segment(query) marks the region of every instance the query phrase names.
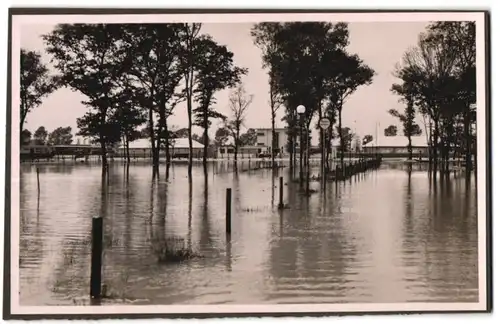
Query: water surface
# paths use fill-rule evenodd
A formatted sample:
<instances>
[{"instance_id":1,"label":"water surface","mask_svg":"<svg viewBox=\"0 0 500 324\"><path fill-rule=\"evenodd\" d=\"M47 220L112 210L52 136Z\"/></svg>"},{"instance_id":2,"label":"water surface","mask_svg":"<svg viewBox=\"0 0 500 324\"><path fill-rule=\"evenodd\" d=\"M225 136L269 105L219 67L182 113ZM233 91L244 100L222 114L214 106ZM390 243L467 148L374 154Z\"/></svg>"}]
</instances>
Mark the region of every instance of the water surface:
<instances>
[{"instance_id":1,"label":"water surface","mask_svg":"<svg viewBox=\"0 0 500 324\"><path fill-rule=\"evenodd\" d=\"M88 302L90 269L90 233L92 216L101 215L105 218L104 282L111 297L106 303L163 304L224 304L447 302L478 302L477 208L475 184L458 175L430 181L428 173L416 167L409 173L403 165L387 165L345 183L328 184L326 189L307 198L297 193L298 184L290 181L287 169L283 169L273 177L271 170L244 170L235 175L226 164L212 164L206 179L200 166L194 168L192 185L188 182L186 165L178 164L171 169L170 182L165 182L163 172L158 179L152 180L150 166L138 164L130 166L127 178L124 166L116 164L111 167L109 180L102 184L100 166L70 165L39 166L41 190L38 197L35 167L23 164L21 175L20 301L22 305L70 305ZM167 241L194 249L204 257L176 264L159 264L154 249ZM233 188L233 217L231 238L225 235L225 188ZM289 208L282 211L277 210L279 176L284 176L284 199ZM311 183L312 189L320 189L318 183Z\"/></svg>"}]
</instances>

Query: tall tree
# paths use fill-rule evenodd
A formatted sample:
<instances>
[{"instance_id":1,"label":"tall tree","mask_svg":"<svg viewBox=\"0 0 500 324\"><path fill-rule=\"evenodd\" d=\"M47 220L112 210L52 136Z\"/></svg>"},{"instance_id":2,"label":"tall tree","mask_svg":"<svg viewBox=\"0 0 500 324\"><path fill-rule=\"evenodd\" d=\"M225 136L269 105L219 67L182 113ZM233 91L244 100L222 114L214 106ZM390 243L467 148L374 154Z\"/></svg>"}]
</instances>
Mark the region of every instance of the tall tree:
<instances>
[{"instance_id":1,"label":"tall tree","mask_svg":"<svg viewBox=\"0 0 500 324\"><path fill-rule=\"evenodd\" d=\"M389 137L397 136L397 126L393 125L389 125L388 127L384 129L384 136L391 136Z\"/></svg>"},{"instance_id":2,"label":"tall tree","mask_svg":"<svg viewBox=\"0 0 500 324\"><path fill-rule=\"evenodd\" d=\"M476 122L474 105L476 102L476 28L475 22L469 22L448 21L446 22L436 22L429 25L428 30L427 41L436 44L445 44L445 48L451 53L456 55L454 65L453 74L456 78L456 82L452 97L454 117L462 124L463 132L465 139L463 145L455 143L464 148L467 170L472 169L471 158L475 154L472 145L474 141L473 126Z\"/></svg>"},{"instance_id":3,"label":"tall tree","mask_svg":"<svg viewBox=\"0 0 500 324\"><path fill-rule=\"evenodd\" d=\"M404 113L400 113L400 112L394 109L389 110L389 114L399 119L403 126L403 134L407 137L408 141L408 151L410 161L413 157L412 142L412 136L420 135L422 131L419 126L415 122L416 109L415 108L413 94L411 90L407 88L408 84L400 85L395 83L392 87L392 91L402 96L405 107ZM399 75L403 78L404 78L404 75Z\"/></svg>"},{"instance_id":4,"label":"tall tree","mask_svg":"<svg viewBox=\"0 0 500 324\"><path fill-rule=\"evenodd\" d=\"M288 140L290 149L295 146L293 143L298 129L296 107L301 104L305 106L304 125L308 130L313 117L318 114L320 118L324 116L334 119L341 114L332 113L333 108L341 111L342 105L348 96L354 92L359 86L370 83L374 72L355 55L347 55L346 50L349 36L347 24L343 23L334 24L321 22L297 22L293 23L262 23L255 26L252 32L259 46L273 49L269 51L263 51L263 61L271 66L272 75L277 77L278 91L282 98L282 103L286 108L284 120L288 123ZM324 109L325 101L331 101L329 112Z\"/></svg>"},{"instance_id":5,"label":"tall tree","mask_svg":"<svg viewBox=\"0 0 500 324\"><path fill-rule=\"evenodd\" d=\"M117 96L117 105L111 117L111 120L120 127L120 135L125 151L125 155L127 164L130 164L130 143L140 138L141 138L141 133L138 128L143 125L147 120L145 111L138 106L136 101L137 99L134 95L134 89L131 87L124 87Z\"/></svg>"},{"instance_id":6,"label":"tall tree","mask_svg":"<svg viewBox=\"0 0 500 324\"><path fill-rule=\"evenodd\" d=\"M69 125L68 127L59 127L55 129L49 134L48 139L48 143L51 145L68 145L72 144L73 140L72 129Z\"/></svg>"},{"instance_id":7,"label":"tall tree","mask_svg":"<svg viewBox=\"0 0 500 324\"><path fill-rule=\"evenodd\" d=\"M192 108L194 93L196 62L198 56L199 58L198 48L196 44L202 24L198 23L184 23L182 27L181 40L181 45L183 64L184 92L187 105L188 129L189 130L188 137L189 146L188 169L188 178L192 180L193 143L192 141L193 113L193 106Z\"/></svg>"},{"instance_id":8,"label":"tall tree","mask_svg":"<svg viewBox=\"0 0 500 324\"><path fill-rule=\"evenodd\" d=\"M124 53L128 70L126 83L137 86L133 93L137 97L136 101L142 106L147 108L147 117L149 136L151 143L153 162L153 176L159 172L159 159L161 146L162 137L167 136L167 118L171 115L173 107L180 101L175 91L182 78L183 68L181 64L181 58L183 54L180 48L183 28L183 24L158 24L129 25L125 30L124 37Z\"/></svg>"},{"instance_id":9,"label":"tall tree","mask_svg":"<svg viewBox=\"0 0 500 324\"><path fill-rule=\"evenodd\" d=\"M215 97L216 92L229 87L233 87L240 82L241 76L247 73L247 70L235 66L233 62L233 53L228 50L226 46L219 45L209 36L201 36L197 42L197 53L200 54L196 62L196 87L194 91L198 107L193 110L195 119L195 125L203 128L203 139L202 143L204 144L203 163L205 174L207 170L207 160L209 144L208 139L208 132L212 123L210 119L218 119L225 120L226 116L220 113L214 109L213 105L216 104Z\"/></svg>"},{"instance_id":10,"label":"tall tree","mask_svg":"<svg viewBox=\"0 0 500 324\"><path fill-rule=\"evenodd\" d=\"M60 72L62 84L81 93L88 98L82 103L92 109L82 117L77 122L81 134L100 143L103 172L107 169L107 146L116 140L115 124L109 124L109 116L114 103L114 97L117 83L126 67L121 63L123 58L119 54L120 41L123 26L115 24L62 24L55 27L53 31L42 37L47 45L46 51L52 55L55 66Z\"/></svg>"},{"instance_id":11,"label":"tall tree","mask_svg":"<svg viewBox=\"0 0 500 324\"><path fill-rule=\"evenodd\" d=\"M37 145L43 145L47 144L47 139L48 133L44 126L40 126L35 132L33 136L34 139Z\"/></svg>"},{"instance_id":12,"label":"tall tree","mask_svg":"<svg viewBox=\"0 0 500 324\"><path fill-rule=\"evenodd\" d=\"M456 98L456 79L453 74L457 58L457 53L451 48L449 43L430 40L426 34L422 34L419 38L418 44L406 52L403 58L401 69L405 71L407 81L411 86L413 94L414 103L419 107L422 114L429 117L430 123L430 139L432 152L430 156L432 169L437 172L438 161L441 154L441 160L445 161L445 143L443 136L454 118L453 105L454 98Z\"/></svg>"},{"instance_id":13,"label":"tall tree","mask_svg":"<svg viewBox=\"0 0 500 324\"><path fill-rule=\"evenodd\" d=\"M27 114L42 103L42 99L50 94L57 89L59 82L58 78L50 75L47 66L42 63L40 54L34 51L30 51L25 49L21 49L20 58L20 129L23 129Z\"/></svg>"},{"instance_id":14,"label":"tall tree","mask_svg":"<svg viewBox=\"0 0 500 324\"><path fill-rule=\"evenodd\" d=\"M247 110L248 110L253 99L253 95L249 95L242 84L239 84L237 88L232 91L229 98L229 104L232 116L228 124L228 128L230 131L234 141L234 162L237 163L237 157L238 151L240 144L240 135L241 129L244 124L245 119Z\"/></svg>"},{"instance_id":15,"label":"tall tree","mask_svg":"<svg viewBox=\"0 0 500 324\"><path fill-rule=\"evenodd\" d=\"M328 126L326 137L327 135L326 143L331 143L334 138L338 136L338 132L334 134L335 125L337 121L337 115L339 102L336 91L332 91L327 98L327 103L325 107L325 111L323 117L328 119L330 123L329 128ZM329 164L332 149L330 144L327 149L327 155L326 159ZM330 165L328 164L328 170L330 170Z\"/></svg>"},{"instance_id":16,"label":"tall tree","mask_svg":"<svg viewBox=\"0 0 500 324\"><path fill-rule=\"evenodd\" d=\"M277 113L282 104L282 98L279 91L279 77L277 67L272 65L271 61L276 62L276 56L279 55L278 47L273 37L280 25L276 23L262 23L255 25L252 29L251 34L254 39L254 43L261 49L262 54L263 68L268 69L269 98L269 102L271 117L272 138L274 139L276 135L276 119ZM271 157L273 167L275 164L275 141L273 140L271 144L271 150L272 152ZM292 159L292 151L289 149L290 157Z\"/></svg>"},{"instance_id":17,"label":"tall tree","mask_svg":"<svg viewBox=\"0 0 500 324\"><path fill-rule=\"evenodd\" d=\"M343 143L344 139L342 131L342 114L344 105L348 97L354 93L360 86L371 84L375 72L360 59L358 55L339 55L339 61L340 63L338 72L331 82L332 86L330 100L337 100L337 102L331 104L337 109L338 125L338 134L340 138L340 143L341 147L346 147ZM340 155L341 164L343 164L344 153L342 149Z\"/></svg>"}]
</instances>

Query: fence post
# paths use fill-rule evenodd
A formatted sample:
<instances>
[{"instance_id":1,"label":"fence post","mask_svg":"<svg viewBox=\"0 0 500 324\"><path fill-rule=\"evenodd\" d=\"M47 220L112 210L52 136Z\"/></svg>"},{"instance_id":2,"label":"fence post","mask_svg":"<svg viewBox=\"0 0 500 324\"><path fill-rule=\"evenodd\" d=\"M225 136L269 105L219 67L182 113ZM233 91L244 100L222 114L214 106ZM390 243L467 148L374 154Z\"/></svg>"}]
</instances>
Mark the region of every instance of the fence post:
<instances>
[{"instance_id":1,"label":"fence post","mask_svg":"<svg viewBox=\"0 0 500 324\"><path fill-rule=\"evenodd\" d=\"M232 190L231 188L227 188L226 191L226 232L227 234L231 234L231 212L232 194Z\"/></svg>"},{"instance_id":2,"label":"fence post","mask_svg":"<svg viewBox=\"0 0 500 324\"><path fill-rule=\"evenodd\" d=\"M39 194L40 192L40 184L39 173L39 169L37 166L36 170L37 180L37 188Z\"/></svg>"},{"instance_id":3,"label":"fence post","mask_svg":"<svg viewBox=\"0 0 500 324\"><path fill-rule=\"evenodd\" d=\"M282 175L279 179L279 202L278 207L279 209L283 209L284 208L283 197L283 178ZM274 191L274 188L273 189Z\"/></svg>"},{"instance_id":4,"label":"fence post","mask_svg":"<svg viewBox=\"0 0 500 324\"><path fill-rule=\"evenodd\" d=\"M91 271L90 294L91 298L96 299L101 298L101 291L102 269L102 261L103 239L103 218L99 216L92 219L92 239L91 262Z\"/></svg>"}]
</instances>

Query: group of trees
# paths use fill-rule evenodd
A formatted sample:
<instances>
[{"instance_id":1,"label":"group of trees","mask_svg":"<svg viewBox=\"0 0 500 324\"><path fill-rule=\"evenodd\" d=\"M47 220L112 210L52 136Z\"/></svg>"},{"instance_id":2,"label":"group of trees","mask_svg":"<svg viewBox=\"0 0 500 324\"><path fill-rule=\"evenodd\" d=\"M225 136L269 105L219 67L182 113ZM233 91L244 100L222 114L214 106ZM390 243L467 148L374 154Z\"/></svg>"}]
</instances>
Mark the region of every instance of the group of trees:
<instances>
[{"instance_id":1,"label":"group of trees","mask_svg":"<svg viewBox=\"0 0 500 324\"><path fill-rule=\"evenodd\" d=\"M205 144L204 161L205 167L209 142L208 131L214 120L222 121L224 126L216 131L214 142L220 144L232 136L236 160L238 147L248 140L243 133L245 115L254 97L246 93L241 80L248 70L234 65L232 52L225 46L214 41L211 36L201 33L201 23L172 23L168 24L61 24L43 38L57 74L52 77L36 52L21 50L21 114L20 125L22 130L27 114L41 103L43 98L62 85L85 95L88 112L77 120L78 134L90 138L101 147L103 170L107 168L107 147L122 141L128 149L129 142L145 135L150 139L153 152L153 169L158 172L160 148L168 146L174 135L167 122L177 106L185 103L188 122L187 135L190 145L188 176L192 175L192 154L193 126L202 127L201 141ZM254 25L251 32L254 42L261 50L263 67L268 73L270 114L274 137L277 111L283 107L288 131L288 148L291 166L295 160L296 142L300 129L307 129L300 140L301 146L310 139L310 127L313 120L330 119L330 127L324 131L315 126L320 132L322 146L338 135L342 149L351 139L342 126L342 114L345 102L359 87L371 84L375 72L357 55L348 52L349 32L347 23L307 22L267 22ZM404 135L408 137L411 154L411 137L422 132L415 122L417 112L423 116L435 166L441 160L445 166L451 151L465 154L469 168L475 147L475 52L475 25L471 22L438 22L430 24L416 46L406 52L394 75L401 80L392 86L391 91L400 96L405 105L404 111L389 110L390 114L401 122ZM229 101L232 116L225 116L216 109L216 93L227 88L232 88ZM392 125L386 129L388 135L397 134L397 127ZM299 117L295 108L303 104L307 110ZM322 159L328 161L329 145ZM168 169L170 158L166 149ZM339 154L343 163L343 148Z\"/></svg>"},{"instance_id":2,"label":"group of trees","mask_svg":"<svg viewBox=\"0 0 500 324\"><path fill-rule=\"evenodd\" d=\"M49 133L44 126L40 126L33 134L28 130L26 129L21 132L21 144L28 144L32 139L36 145L68 145L72 144L73 140L72 130L71 127L59 127L55 129Z\"/></svg>"},{"instance_id":3,"label":"group of trees","mask_svg":"<svg viewBox=\"0 0 500 324\"><path fill-rule=\"evenodd\" d=\"M215 93L226 88L243 89L240 78L247 73L247 69L234 65L233 53L225 46L214 41L211 36L201 33L201 23L171 23L166 24L61 24L43 38L52 62L58 73L55 85L68 87L85 95L87 99L83 102L90 110L77 120L78 134L89 138L101 147L103 171L107 168L107 148L123 140L128 152L128 143L145 134L138 129L145 124L146 132L150 140L153 153L153 171L158 174L160 149L167 146L173 133L168 129L168 119L180 103L185 103L188 122L189 154L188 176L192 175L192 155L193 125L203 128L202 140L207 147L208 141L208 130L214 119L221 119L228 123L228 118L215 110ZM50 92L45 82L39 82L33 87L39 95L32 99L29 95L21 98L22 116L39 103L42 97ZM44 76L40 80L48 80L47 69L39 62L37 66L38 72L25 72L31 68L26 64L21 65L21 72ZM235 127L242 124L240 116L232 121ZM167 149L167 170L170 159ZM27 52L21 51L22 61ZM207 150L203 156L206 163Z\"/></svg>"},{"instance_id":4,"label":"group of trees","mask_svg":"<svg viewBox=\"0 0 500 324\"><path fill-rule=\"evenodd\" d=\"M236 147L235 143L238 142L238 147L245 146L252 146L256 145L257 141L257 133L254 128L249 128L246 132L242 133L237 139L236 136L236 132L230 130L229 127L224 125L218 128L215 133L214 142L215 146L219 147L227 145L231 139L231 144L235 149ZM237 153L236 148L235 151Z\"/></svg>"},{"instance_id":5,"label":"group of trees","mask_svg":"<svg viewBox=\"0 0 500 324\"><path fill-rule=\"evenodd\" d=\"M447 170L451 153L465 155L466 159L466 169L470 171L472 167L472 157L475 151L476 95L476 51L475 22L449 22L436 22L429 25L425 33L421 34L417 45L409 49L404 55L401 63L396 68L395 75L400 79L399 83L393 85L391 90L400 96L405 105L405 109L403 113L392 110L388 112L399 119L402 123L404 133L409 139L409 150L411 150L411 136L421 132L415 125L415 116L418 111L423 116L426 134L431 148L430 157L434 171L439 166L443 169Z\"/></svg>"},{"instance_id":6,"label":"group of trees","mask_svg":"<svg viewBox=\"0 0 500 324\"><path fill-rule=\"evenodd\" d=\"M329 143L336 134L340 137L341 147L345 147L346 137L343 133L342 120L342 113L345 102L359 87L371 84L375 72L365 64L359 56L348 52L349 36L348 25L344 23L310 22L266 22L257 24L253 27L251 33L257 46L261 49L263 64L268 73L270 111L273 133L275 126L276 112L279 107L283 107L288 131L288 149L290 153L290 166L295 160L295 142L301 127L308 130L314 118L328 118L331 126L324 132L320 130L322 137L326 135L326 141L320 141L322 146L324 142ZM300 119L295 108L300 105L304 105L307 109ZM301 140L301 144L310 140L310 131L304 131ZM329 146L326 157L322 152L322 159L328 161ZM340 151L340 157L343 164L343 150ZM317 123L315 129L320 129Z\"/></svg>"}]
</instances>

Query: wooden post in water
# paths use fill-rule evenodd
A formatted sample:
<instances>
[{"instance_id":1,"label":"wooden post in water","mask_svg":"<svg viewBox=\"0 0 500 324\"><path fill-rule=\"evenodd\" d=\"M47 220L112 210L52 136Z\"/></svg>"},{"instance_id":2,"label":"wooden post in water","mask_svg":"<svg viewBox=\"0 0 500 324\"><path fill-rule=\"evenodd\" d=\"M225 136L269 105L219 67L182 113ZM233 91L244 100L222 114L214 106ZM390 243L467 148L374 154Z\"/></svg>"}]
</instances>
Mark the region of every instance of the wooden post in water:
<instances>
[{"instance_id":1,"label":"wooden post in water","mask_svg":"<svg viewBox=\"0 0 500 324\"><path fill-rule=\"evenodd\" d=\"M283 197L283 178L282 175L279 179L279 202L278 207L279 209L283 209L284 208ZM274 191L274 188L273 189Z\"/></svg>"},{"instance_id":2,"label":"wooden post in water","mask_svg":"<svg viewBox=\"0 0 500 324\"><path fill-rule=\"evenodd\" d=\"M39 169L37 166L36 170L37 180L37 185L38 195L40 192L40 184L39 173Z\"/></svg>"},{"instance_id":3,"label":"wooden post in water","mask_svg":"<svg viewBox=\"0 0 500 324\"><path fill-rule=\"evenodd\" d=\"M90 295L91 299L97 299L101 298L102 257L103 243L103 218L99 216L92 219L92 238L91 261L91 270L90 291Z\"/></svg>"},{"instance_id":4,"label":"wooden post in water","mask_svg":"<svg viewBox=\"0 0 500 324\"><path fill-rule=\"evenodd\" d=\"M232 194L232 190L231 188L227 188L226 191L226 232L227 234L231 234L231 210Z\"/></svg>"}]
</instances>

